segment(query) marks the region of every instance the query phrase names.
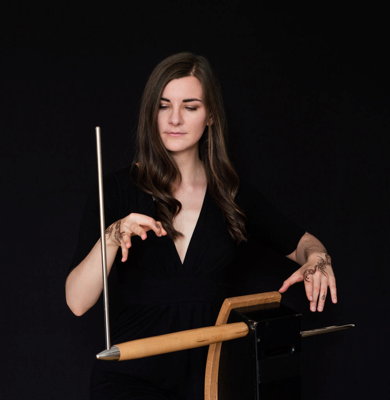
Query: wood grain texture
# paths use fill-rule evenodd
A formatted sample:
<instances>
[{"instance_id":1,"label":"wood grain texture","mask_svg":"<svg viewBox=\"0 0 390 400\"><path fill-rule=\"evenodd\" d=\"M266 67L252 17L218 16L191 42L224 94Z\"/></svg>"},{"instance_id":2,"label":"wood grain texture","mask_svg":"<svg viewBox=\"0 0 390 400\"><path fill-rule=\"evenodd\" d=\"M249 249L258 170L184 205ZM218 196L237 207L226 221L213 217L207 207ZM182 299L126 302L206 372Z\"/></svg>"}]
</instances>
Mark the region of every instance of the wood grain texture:
<instances>
[{"instance_id":1,"label":"wood grain texture","mask_svg":"<svg viewBox=\"0 0 390 400\"><path fill-rule=\"evenodd\" d=\"M135 359L182 350L200 347L209 345L213 343L239 338L247 335L248 331L247 325L243 322L229 324L225 324L218 326L214 326L182 331L163 335L140 339L122 343L116 345L120 351L120 356L119 361Z\"/></svg>"}]
</instances>

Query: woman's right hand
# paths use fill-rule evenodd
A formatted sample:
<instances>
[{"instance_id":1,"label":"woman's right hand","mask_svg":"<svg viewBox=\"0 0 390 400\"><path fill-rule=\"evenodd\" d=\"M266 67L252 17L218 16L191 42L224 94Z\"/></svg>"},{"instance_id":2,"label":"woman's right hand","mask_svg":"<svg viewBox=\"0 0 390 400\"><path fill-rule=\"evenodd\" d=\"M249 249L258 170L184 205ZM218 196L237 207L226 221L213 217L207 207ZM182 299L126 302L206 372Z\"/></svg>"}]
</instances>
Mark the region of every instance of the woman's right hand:
<instances>
[{"instance_id":1,"label":"woman's right hand","mask_svg":"<svg viewBox=\"0 0 390 400\"><path fill-rule=\"evenodd\" d=\"M128 259L128 250L131 246L131 237L136 235L141 237L142 241L147 238L147 231L153 230L158 237L167 235L167 233L160 222L144 214L132 213L127 216L115 222L108 227L105 232L106 236L107 245L111 245L121 247L122 255L121 261L124 262Z\"/></svg>"}]
</instances>

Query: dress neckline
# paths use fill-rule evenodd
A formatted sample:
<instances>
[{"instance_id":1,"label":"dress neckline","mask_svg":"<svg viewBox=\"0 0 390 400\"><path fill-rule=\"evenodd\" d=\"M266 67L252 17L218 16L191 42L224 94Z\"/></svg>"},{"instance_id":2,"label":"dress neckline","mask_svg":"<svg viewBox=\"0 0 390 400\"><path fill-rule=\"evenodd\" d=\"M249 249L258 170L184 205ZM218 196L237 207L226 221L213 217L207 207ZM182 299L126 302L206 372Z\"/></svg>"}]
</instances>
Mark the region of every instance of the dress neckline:
<instances>
[{"instance_id":1,"label":"dress neckline","mask_svg":"<svg viewBox=\"0 0 390 400\"><path fill-rule=\"evenodd\" d=\"M188 255L190 251L193 246L194 237L195 237L197 232L204 213L206 200L208 195L208 187L206 187L206 190L203 199L202 203L197 220L191 235L186 251L184 255L183 262L181 259L176 247L176 245L173 239L171 239L171 240L174 250L177 259L180 265L183 266L187 263Z\"/></svg>"}]
</instances>

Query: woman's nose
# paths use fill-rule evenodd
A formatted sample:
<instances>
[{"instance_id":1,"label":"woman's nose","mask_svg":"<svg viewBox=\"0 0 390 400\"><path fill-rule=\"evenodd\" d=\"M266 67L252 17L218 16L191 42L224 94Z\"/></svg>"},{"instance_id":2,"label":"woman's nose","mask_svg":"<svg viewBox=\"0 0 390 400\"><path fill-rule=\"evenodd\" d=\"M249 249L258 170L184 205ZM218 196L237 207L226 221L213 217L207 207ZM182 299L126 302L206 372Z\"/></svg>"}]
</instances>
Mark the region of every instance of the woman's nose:
<instances>
[{"instance_id":1,"label":"woman's nose","mask_svg":"<svg viewBox=\"0 0 390 400\"><path fill-rule=\"evenodd\" d=\"M169 123L173 125L178 125L182 123L182 118L181 114L180 109L172 107L170 115L169 119Z\"/></svg>"}]
</instances>

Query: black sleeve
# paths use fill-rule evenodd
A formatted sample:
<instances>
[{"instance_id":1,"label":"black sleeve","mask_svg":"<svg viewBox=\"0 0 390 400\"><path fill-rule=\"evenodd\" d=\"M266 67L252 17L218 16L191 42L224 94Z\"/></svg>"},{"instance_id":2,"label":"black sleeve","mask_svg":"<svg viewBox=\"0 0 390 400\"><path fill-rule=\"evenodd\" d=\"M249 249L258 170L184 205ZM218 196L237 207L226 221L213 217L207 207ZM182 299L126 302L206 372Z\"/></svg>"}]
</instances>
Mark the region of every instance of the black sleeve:
<instances>
[{"instance_id":1,"label":"black sleeve","mask_svg":"<svg viewBox=\"0 0 390 400\"><path fill-rule=\"evenodd\" d=\"M246 214L248 235L249 240L259 240L279 253L283 255L287 255L291 253L295 250L300 239L306 231L291 220L277 209L254 187L246 182L241 182L239 191L236 199L238 204Z\"/></svg>"},{"instance_id":2,"label":"black sleeve","mask_svg":"<svg viewBox=\"0 0 390 400\"><path fill-rule=\"evenodd\" d=\"M88 194L80 224L77 244L69 270L69 272L81 262L86 256L100 237L99 197L98 192L98 185L97 182L91 186ZM130 176L127 169L105 176L103 181L104 191L105 221L105 226L107 227L117 220L124 217L128 212L128 208L131 208L128 202L133 203L132 198L133 193L131 193Z\"/></svg>"}]
</instances>

